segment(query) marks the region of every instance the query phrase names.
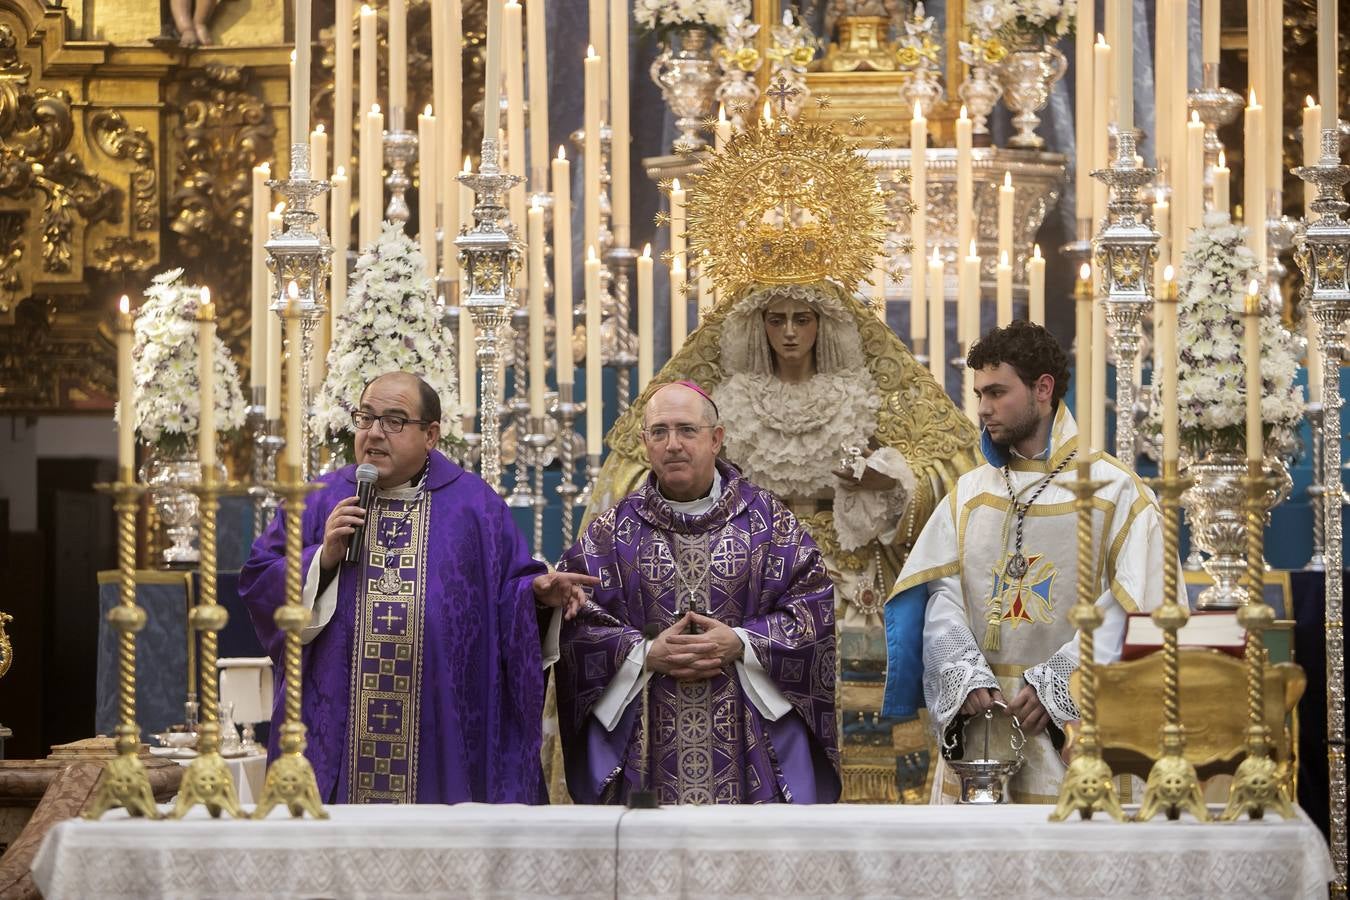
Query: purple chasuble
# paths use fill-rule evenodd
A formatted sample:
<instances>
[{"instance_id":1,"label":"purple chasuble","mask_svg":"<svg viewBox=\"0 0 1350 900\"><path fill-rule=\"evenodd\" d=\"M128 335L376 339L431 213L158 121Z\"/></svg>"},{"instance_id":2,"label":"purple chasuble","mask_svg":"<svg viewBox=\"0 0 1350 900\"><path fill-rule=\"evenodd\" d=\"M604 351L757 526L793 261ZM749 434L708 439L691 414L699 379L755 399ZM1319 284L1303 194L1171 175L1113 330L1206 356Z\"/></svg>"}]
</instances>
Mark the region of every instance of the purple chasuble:
<instances>
[{"instance_id":1,"label":"purple chasuble","mask_svg":"<svg viewBox=\"0 0 1350 900\"><path fill-rule=\"evenodd\" d=\"M422 497L417 502L377 498L368 514L359 563L339 566L337 607L332 619L303 650L303 720L308 730L306 755L315 769L320 795L328 802L544 802L540 755L544 676L532 580L546 569L532 558L503 501L480 479L432 450ZM285 634L274 624L273 613L284 601L284 506L256 542L240 576L239 589L277 673L269 756L275 758L283 705L282 653ZM339 502L356 494L353 465L317 480L322 487L308 496L302 519L304 572L321 546L324 524Z\"/></svg>"},{"instance_id":2,"label":"purple chasuble","mask_svg":"<svg viewBox=\"0 0 1350 900\"><path fill-rule=\"evenodd\" d=\"M572 622L564 622L557 671L559 722L571 795L579 803L619 803L640 786L648 765L661 803L835 802L840 790L835 714L835 649L833 591L819 550L790 511L767 491L748 482L731 466L718 461L725 489L713 508L699 517L676 513L658 491L654 477L594 521L560 563L559 570L589 573L602 579L589 602ZM653 748L642 747L641 697L632 701L611 733L593 716L593 709L651 621L666 629L691 608L747 633L763 667L793 708L775 722L767 722L746 696L733 666L708 679L683 682L655 673L649 683Z\"/></svg>"}]
</instances>

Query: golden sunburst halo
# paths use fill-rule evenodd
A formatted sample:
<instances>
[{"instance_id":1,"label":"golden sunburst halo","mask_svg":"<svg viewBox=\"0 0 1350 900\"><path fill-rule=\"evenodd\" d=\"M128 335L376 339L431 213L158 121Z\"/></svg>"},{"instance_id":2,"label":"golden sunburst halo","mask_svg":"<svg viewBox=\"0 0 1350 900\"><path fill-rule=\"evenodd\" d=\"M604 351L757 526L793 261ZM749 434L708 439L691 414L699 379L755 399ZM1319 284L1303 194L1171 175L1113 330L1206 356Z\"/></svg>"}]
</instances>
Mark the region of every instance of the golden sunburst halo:
<instances>
[{"instance_id":1,"label":"golden sunburst halo","mask_svg":"<svg viewBox=\"0 0 1350 900\"><path fill-rule=\"evenodd\" d=\"M865 159L828 123L780 120L774 124L756 121L720 152L708 155L689 192L687 203L689 256L703 260L709 276L723 293L733 294L753 283L807 283L829 276L852 291L870 272L887 230L885 197Z\"/></svg>"}]
</instances>

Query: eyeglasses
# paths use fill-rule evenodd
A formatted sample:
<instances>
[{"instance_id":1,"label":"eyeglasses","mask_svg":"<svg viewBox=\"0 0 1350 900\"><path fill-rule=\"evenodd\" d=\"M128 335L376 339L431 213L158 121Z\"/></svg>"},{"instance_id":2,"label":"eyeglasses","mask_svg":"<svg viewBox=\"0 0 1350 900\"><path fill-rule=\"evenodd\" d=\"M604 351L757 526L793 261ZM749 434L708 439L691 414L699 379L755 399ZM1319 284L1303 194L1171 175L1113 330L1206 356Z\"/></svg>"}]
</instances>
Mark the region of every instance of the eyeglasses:
<instances>
[{"instance_id":1,"label":"eyeglasses","mask_svg":"<svg viewBox=\"0 0 1350 900\"><path fill-rule=\"evenodd\" d=\"M643 429L643 433L648 440L658 443L667 441L672 432L676 435L678 440L682 443L694 440L702 429L710 429L718 427L717 425L702 425L682 424L673 427L658 425Z\"/></svg>"},{"instance_id":2,"label":"eyeglasses","mask_svg":"<svg viewBox=\"0 0 1350 900\"><path fill-rule=\"evenodd\" d=\"M358 430L369 430L378 419L383 431L387 434L395 434L401 432L407 424L426 425L431 424L433 420L426 420L412 419L395 415L382 415L378 416L359 411L352 412L352 423Z\"/></svg>"}]
</instances>

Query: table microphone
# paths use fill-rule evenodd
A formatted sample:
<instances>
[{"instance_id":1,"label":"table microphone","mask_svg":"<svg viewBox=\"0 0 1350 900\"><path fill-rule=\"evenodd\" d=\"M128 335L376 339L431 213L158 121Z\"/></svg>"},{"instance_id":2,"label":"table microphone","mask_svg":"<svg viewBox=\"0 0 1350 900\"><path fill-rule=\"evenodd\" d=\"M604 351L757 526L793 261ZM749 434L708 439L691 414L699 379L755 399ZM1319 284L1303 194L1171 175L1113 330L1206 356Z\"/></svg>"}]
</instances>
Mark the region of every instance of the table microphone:
<instances>
[{"instance_id":1,"label":"table microphone","mask_svg":"<svg viewBox=\"0 0 1350 900\"><path fill-rule=\"evenodd\" d=\"M642 672L644 679L642 694L643 747L645 748L646 764L643 769L642 788L630 794L627 805L631 809L654 809L660 806L656 791L651 788L651 767L652 757L650 741L651 734L649 693L650 687L650 679L646 677L650 672L648 659L652 642L659 636L661 629L658 623L649 623L643 627L643 649Z\"/></svg>"},{"instance_id":2,"label":"table microphone","mask_svg":"<svg viewBox=\"0 0 1350 900\"><path fill-rule=\"evenodd\" d=\"M371 504L379 471L371 464L363 464L357 467L355 474L357 489L358 503L362 510L368 512ZM365 524L354 525L354 532L351 536L344 558L345 564L356 564L360 558L363 541Z\"/></svg>"}]
</instances>

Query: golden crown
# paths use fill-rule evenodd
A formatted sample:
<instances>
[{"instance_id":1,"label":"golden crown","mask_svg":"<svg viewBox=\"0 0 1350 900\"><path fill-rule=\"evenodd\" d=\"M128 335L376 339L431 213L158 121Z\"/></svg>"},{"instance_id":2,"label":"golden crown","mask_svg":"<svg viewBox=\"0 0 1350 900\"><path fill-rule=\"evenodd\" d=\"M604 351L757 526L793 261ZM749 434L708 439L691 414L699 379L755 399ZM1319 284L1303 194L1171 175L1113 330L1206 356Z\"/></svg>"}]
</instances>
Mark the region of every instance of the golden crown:
<instances>
[{"instance_id":1,"label":"golden crown","mask_svg":"<svg viewBox=\"0 0 1350 900\"><path fill-rule=\"evenodd\" d=\"M707 273L725 296L757 283L806 283L830 277L851 291L874 269L887 229L885 193L865 160L829 124L797 122L784 118L777 122L758 120L704 160L702 173L695 177L687 199L688 255L706 266Z\"/></svg>"}]
</instances>

